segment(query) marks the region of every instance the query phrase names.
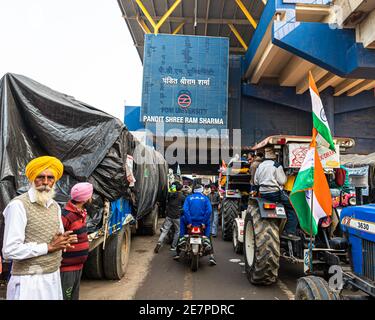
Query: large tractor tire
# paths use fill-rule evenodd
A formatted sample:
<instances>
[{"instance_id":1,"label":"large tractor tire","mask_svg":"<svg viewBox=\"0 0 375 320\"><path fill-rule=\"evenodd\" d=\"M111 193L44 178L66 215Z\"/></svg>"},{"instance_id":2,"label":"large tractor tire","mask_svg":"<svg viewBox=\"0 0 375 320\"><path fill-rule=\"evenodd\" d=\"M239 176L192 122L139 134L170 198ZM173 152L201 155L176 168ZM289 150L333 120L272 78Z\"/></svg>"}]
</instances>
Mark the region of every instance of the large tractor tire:
<instances>
[{"instance_id":1,"label":"large tractor tire","mask_svg":"<svg viewBox=\"0 0 375 320\"><path fill-rule=\"evenodd\" d=\"M125 225L123 229L110 236L107 240L104 251L103 260L105 277L110 280L119 280L123 277L126 272L127 267L129 260L130 249L131 243L131 231L129 225Z\"/></svg>"},{"instance_id":2,"label":"large tractor tire","mask_svg":"<svg viewBox=\"0 0 375 320\"><path fill-rule=\"evenodd\" d=\"M296 292L295 296L295 300L340 300L339 294L334 292L330 289L328 284L323 278L315 276L306 276L298 279Z\"/></svg>"},{"instance_id":3,"label":"large tractor tire","mask_svg":"<svg viewBox=\"0 0 375 320\"><path fill-rule=\"evenodd\" d=\"M245 269L248 279L252 284L261 285L270 285L276 282L278 277L280 250L279 228L277 222L272 219L263 219L260 214L259 207L255 205L249 205L245 219L244 234L244 241Z\"/></svg>"},{"instance_id":4,"label":"large tractor tire","mask_svg":"<svg viewBox=\"0 0 375 320\"><path fill-rule=\"evenodd\" d=\"M156 234L158 226L158 222L159 210L157 203L152 211L152 212L142 219L141 226L141 233L144 235L148 235L152 236Z\"/></svg>"},{"instance_id":5,"label":"large tractor tire","mask_svg":"<svg viewBox=\"0 0 375 320\"><path fill-rule=\"evenodd\" d=\"M238 228L236 223L234 223L233 226L233 246L234 252L238 254L242 254L243 252L243 243L241 243L238 239Z\"/></svg>"},{"instance_id":6,"label":"large tractor tire","mask_svg":"<svg viewBox=\"0 0 375 320\"><path fill-rule=\"evenodd\" d=\"M222 227L222 239L225 241L230 241L232 240L233 232L233 227L234 219L239 216L240 210L240 201L236 199L230 199L226 198L223 202L222 209L222 219L221 223Z\"/></svg>"},{"instance_id":7,"label":"large tractor tire","mask_svg":"<svg viewBox=\"0 0 375 320\"><path fill-rule=\"evenodd\" d=\"M102 244L101 244L95 248L90 252L89 253L87 261L85 262L83 272L83 276L88 279L95 280L99 280L104 278L103 259L103 253Z\"/></svg>"}]
</instances>

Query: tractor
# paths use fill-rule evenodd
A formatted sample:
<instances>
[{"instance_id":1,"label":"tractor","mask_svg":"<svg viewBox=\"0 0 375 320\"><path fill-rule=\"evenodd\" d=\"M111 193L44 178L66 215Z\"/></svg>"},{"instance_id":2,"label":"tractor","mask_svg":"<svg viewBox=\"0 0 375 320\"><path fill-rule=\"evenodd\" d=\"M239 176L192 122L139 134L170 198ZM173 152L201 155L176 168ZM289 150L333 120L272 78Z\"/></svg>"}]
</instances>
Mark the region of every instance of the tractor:
<instances>
[{"instance_id":1,"label":"tractor","mask_svg":"<svg viewBox=\"0 0 375 320\"><path fill-rule=\"evenodd\" d=\"M345 253L345 260L335 254L331 255L330 263L333 267L329 284L324 278L313 275L300 278L297 283L297 287L295 297L298 300L312 300L365 299L375 299L375 204L347 207L342 210L341 214L342 248ZM348 290L357 291L357 295L351 295L347 294Z\"/></svg>"},{"instance_id":2,"label":"tractor","mask_svg":"<svg viewBox=\"0 0 375 320\"><path fill-rule=\"evenodd\" d=\"M234 158L229 161L227 168L222 173L220 180L220 185L225 187L221 202L221 210L220 208L221 216L222 238L225 241L231 241L233 233L233 221L240 215L242 210L247 207L247 203L250 189L250 165L246 160L238 158Z\"/></svg>"},{"instance_id":3,"label":"tractor","mask_svg":"<svg viewBox=\"0 0 375 320\"><path fill-rule=\"evenodd\" d=\"M309 253L309 245L313 246L312 252L313 256L312 263L313 269L319 272L327 273L333 258L336 263L338 258L344 260L346 256L345 243L340 237L342 233L338 227L339 217L335 210L331 218L320 222L318 234L312 238L298 227L297 232L298 240L292 240L282 236L282 232L286 222L286 214L284 206L279 203L272 203L257 196L250 195L247 200L247 208L240 213L234 220L233 229L233 244L234 250L238 253L244 252L245 270L248 279L252 284L261 285L269 285L277 282L280 259L281 257L290 262L303 264ZM268 147L273 147L278 158L277 161L283 165L288 177L295 177L307 151L311 137L288 136L271 136L252 148L254 151ZM329 165L339 167L338 151L335 155L327 152L322 162L327 171L332 170ZM354 140L346 138L335 138L336 150L344 151L354 145ZM291 187L287 186L287 190L291 191Z\"/></svg>"}]
</instances>

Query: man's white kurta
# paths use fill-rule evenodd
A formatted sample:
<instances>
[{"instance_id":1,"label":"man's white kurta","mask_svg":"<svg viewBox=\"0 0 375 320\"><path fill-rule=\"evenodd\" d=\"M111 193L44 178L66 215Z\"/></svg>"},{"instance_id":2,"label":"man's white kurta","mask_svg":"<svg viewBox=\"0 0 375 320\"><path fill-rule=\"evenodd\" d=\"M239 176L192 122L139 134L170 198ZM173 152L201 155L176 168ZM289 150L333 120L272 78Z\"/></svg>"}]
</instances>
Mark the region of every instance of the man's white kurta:
<instances>
[{"instance_id":1,"label":"man's white kurta","mask_svg":"<svg viewBox=\"0 0 375 320\"><path fill-rule=\"evenodd\" d=\"M3 255L5 259L14 260L21 260L48 254L48 243L42 243L39 244L35 242L25 243L25 230L27 223L27 215L23 203L19 200L13 200L8 204L3 213L5 220L5 225L3 245ZM7 300L62 300L63 298L61 286L60 271L58 270L52 273L29 275L12 275L7 288ZM36 203L36 198L34 189L29 189L28 194L31 202ZM61 210L58 206L58 212L60 219L60 231L64 232L63 225L61 219ZM47 209L53 202L51 199L47 204Z\"/></svg>"}]
</instances>

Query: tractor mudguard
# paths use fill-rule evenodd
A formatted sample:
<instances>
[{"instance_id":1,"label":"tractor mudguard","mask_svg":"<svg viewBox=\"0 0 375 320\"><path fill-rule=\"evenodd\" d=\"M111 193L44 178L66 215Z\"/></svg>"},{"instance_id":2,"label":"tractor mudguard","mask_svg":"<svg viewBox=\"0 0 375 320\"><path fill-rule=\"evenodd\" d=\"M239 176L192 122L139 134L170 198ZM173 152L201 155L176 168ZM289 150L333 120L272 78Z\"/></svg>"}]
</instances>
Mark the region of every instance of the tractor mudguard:
<instances>
[{"instance_id":1,"label":"tractor mudguard","mask_svg":"<svg viewBox=\"0 0 375 320\"><path fill-rule=\"evenodd\" d=\"M234 221L234 222L236 225L236 230L238 234L238 241L242 243L243 243L243 238L244 238L243 234L244 230L244 220L241 218L236 218Z\"/></svg>"},{"instance_id":2,"label":"tractor mudguard","mask_svg":"<svg viewBox=\"0 0 375 320\"><path fill-rule=\"evenodd\" d=\"M249 205L256 205L259 207L261 218L269 218L276 219L274 218L281 219L285 219L287 218L286 213L284 206L280 203L276 203L276 209L265 209L263 204L274 203L267 200L261 198L255 197L250 197L249 200Z\"/></svg>"}]
</instances>

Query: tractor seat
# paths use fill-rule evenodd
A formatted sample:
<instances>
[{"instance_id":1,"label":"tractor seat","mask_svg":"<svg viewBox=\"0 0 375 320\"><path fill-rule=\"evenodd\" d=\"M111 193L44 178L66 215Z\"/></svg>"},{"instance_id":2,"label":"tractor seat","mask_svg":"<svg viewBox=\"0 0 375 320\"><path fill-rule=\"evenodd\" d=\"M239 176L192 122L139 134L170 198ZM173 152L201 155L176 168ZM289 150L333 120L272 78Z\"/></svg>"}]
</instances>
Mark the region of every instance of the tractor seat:
<instances>
[{"instance_id":1,"label":"tractor seat","mask_svg":"<svg viewBox=\"0 0 375 320\"><path fill-rule=\"evenodd\" d=\"M331 239L330 238L329 243L331 248L333 249L340 250L344 250L348 248L348 241L346 239L339 237L335 237Z\"/></svg>"}]
</instances>

